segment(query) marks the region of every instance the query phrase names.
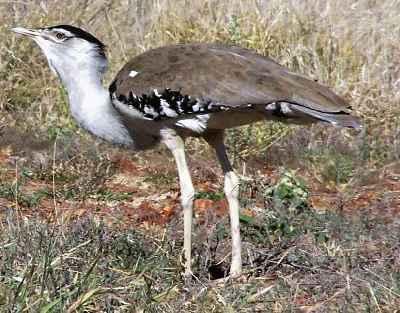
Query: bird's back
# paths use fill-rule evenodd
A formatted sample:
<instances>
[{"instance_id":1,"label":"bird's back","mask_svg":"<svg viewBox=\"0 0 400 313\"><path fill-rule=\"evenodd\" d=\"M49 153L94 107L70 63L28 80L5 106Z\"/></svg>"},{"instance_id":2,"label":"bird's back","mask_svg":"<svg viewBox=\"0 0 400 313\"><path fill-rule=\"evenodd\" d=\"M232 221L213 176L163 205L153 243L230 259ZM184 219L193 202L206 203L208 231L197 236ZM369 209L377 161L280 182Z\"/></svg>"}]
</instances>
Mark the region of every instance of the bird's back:
<instances>
[{"instance_id":1,"label":"bird's back","mask_svg":"<svg viewBox=\"0 0 400 313\"><path fill-rule=\"evenodd\" d=\"M348 106L344 100L335 94L326 87L290 71L267 57L259 55L249 50L237 47L232 47L215 44L180 44L153 49L135 57L123 67L117 75L110 89L118 95L123 95L127 97L132 93L139 96L149 94L156 90L160 92L166 89L179 90L182 94L201 99L206 98L229 107L238 107L249 104L266 104L278 101L285 101L298 103L319 111L328 112L335 112L346 111Z\"/></svg>"}]
</instances>

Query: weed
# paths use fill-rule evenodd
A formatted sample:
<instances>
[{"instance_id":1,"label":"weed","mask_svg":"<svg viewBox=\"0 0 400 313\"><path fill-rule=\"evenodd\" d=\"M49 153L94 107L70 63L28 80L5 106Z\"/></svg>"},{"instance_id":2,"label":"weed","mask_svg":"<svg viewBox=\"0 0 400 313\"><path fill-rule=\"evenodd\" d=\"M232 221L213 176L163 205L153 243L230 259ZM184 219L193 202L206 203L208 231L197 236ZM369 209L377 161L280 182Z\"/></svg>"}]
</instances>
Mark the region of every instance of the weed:
<instances>
[{"instance_id":1,"label":"weed","mask_svg":"<svg viewBox=\"0 0 400 313\"><path fill-rule=\"evenodd\" d=\"M20 188L20 184L14 184L2 183L0 186L0 197L4 198L12 202L16 201L19 206L31 208L37 206L43 198L47 198L51 196L52 192L46 188L35 191L29 194L21 192Z\"/></svg>"},{"instance_id":2,"label":"weed","mask_svg":"<svg viewBox=\"0 0 400 313\"><path fill-rule=\"evenodd\" d=\"M216 201L220 200L225 199L225 194L222 192L210 192L206 191L208 192L197 192L195 196L195 199L207 199Z\"/></svg>"},{"instance_id":3,"label":"weed","mask_svg":"<svg viewBox=\"0 0 400 313\"><path fill-rule=\"evenodd\" d=\"M277 184L265 190L265 195L266 199L272 201L273 205L278 207L278 208L283 206L287 207L289 211L294 211L303 209L308 207L308 191L303 180L295 175L294 171L285 171L281 176Z\"/></svg>"}]
</instances>

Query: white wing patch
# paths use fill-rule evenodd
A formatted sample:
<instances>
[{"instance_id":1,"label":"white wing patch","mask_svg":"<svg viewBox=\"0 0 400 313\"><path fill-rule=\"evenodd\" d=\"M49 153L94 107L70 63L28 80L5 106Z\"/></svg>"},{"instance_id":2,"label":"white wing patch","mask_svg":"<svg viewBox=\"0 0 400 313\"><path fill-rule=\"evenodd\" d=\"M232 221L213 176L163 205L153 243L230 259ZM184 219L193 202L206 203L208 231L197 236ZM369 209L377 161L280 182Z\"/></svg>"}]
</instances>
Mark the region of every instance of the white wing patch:
<instances>
[{"instance_id":1,"label":"white wing patch","mask_svg":"<svg viewBox=\"0 0 400 313\"><path fill-rule=\"evenodd\" d=\"M208 121L210 118L210 114L202 114L195 117L178 120L175 124L176 125L183 128L186 128L196 133L202 134L200 133L204 132L207 128Z\"/></svg>"},{"instance_id":2,"label":"white wing patch","mask_svg":"<svg viewBox=\"0 0 400 313\"><path fill-rule=\"evenodd\" d=\"M178 116L178 114L175 110L171 109L169 103L163 99L161 99L160 103L161 109L162 107L162 112L167 116L173 118ZM156 95L158 96L157 93ZM156 89L155 90L156 92Z\"/></svg>"},{"instance_id":3,"label":"white wing patch","mask_svg":"<svg viewBox=\"0 0 400 313\"><path fill-rule=\"evenodd\" d=\"M131 72L130 70L129 77L131 77L132 78L138 75L139 73L139 72L132 70Z\"/></svg>"},{"instance_id":4,"label":"white wing patch","mask_svg":"<svg viewBox=\"0 0 400 313\"><path fill-rule=\"evenodd\" d=\"M163 96L157 91L159 90L155 89L153 90L156 97L160 98Z\"/></svg>"}]
</instances>

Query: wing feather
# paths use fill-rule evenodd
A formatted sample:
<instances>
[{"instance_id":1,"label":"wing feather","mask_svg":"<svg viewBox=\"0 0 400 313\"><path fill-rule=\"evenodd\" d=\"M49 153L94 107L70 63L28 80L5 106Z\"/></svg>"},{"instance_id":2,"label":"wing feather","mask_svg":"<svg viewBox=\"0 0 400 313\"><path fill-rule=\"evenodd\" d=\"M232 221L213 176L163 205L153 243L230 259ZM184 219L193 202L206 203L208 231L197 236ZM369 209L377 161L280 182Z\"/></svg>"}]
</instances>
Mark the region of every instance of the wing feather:
<instances>
[{"instance_id":1,"label":"wing feather","mask_svg":"<svg viewBox=\"0 0 400 313\"><path fill-rule=\"evenodd\" d=\"M150 50L134 58L123 67L117 75L110 87L110 93L117 99L128 99L133 96L138 97L148 97L155 93L161 93L167 90L173 91L196 100L191 105L201 105L205 102L218 104L226 109L242 108L251 105L266 105L270 103L283 102L297 104L310 110L325 113L343 113L348 114L350 107L343 99L326 87L302 76L291 72L271 59L257 54L249 50L237 47L230 47L213 44L187 44L169 46ZM184 114L198 113L200 111L190 110ZM135 75L131 75L134 71Z\"/></svg>"}]
</instances>

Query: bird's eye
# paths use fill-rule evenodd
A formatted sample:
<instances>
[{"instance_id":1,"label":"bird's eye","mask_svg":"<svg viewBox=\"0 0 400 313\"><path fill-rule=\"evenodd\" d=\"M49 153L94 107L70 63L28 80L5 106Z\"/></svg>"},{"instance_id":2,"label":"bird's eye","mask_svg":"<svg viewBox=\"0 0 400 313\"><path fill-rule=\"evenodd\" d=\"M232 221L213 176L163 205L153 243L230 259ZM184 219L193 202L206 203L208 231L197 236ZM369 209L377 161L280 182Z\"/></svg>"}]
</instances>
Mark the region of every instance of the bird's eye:
<instances>
[{"instance_id":1,"label":"bird's eye","mask_svg":"<svg viewBox=\"0 0 400 313\"><path fill-rule=\"evenodd\" d=\"M56 34L56 38L60 40L64 39L65 37L66 39L66 35L62 33L61 34L60 32Z\"/></svg>"}]
</instances>

